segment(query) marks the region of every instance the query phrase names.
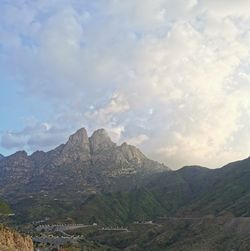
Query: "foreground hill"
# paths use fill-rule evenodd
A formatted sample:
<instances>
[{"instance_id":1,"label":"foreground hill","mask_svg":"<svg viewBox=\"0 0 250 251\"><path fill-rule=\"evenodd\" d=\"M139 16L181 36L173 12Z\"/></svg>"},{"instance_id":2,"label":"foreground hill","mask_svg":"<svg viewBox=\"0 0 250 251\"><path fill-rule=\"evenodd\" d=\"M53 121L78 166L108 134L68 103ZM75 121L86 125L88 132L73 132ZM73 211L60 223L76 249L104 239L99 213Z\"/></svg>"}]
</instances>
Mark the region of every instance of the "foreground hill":
<instances>
[{"instance_id":1,"label":"foreground hill","mask_svg":"<svg viewBox=\"0 0 250 251\"><path fill-rule=\"evenodd\" d=\"M86 233L86 239L112 248L111 250L144 251L144 250L151 251L209 251L232 250L246 251L250 250L250 240L249 236L250 232L250 218L231 218L221 217L217 218L209 217L208 218L196 219L188 219L174 218L160 219L153 223L145 224L133 224L128 227L128 232L110 231L102 231L98 230L93 232Z\"/></svg>"},{"instance_id":2,"label":"foreground hill","mask_svg":"<svg viewBox=\"0 0 250 251\"><path fill-rule=\"evenodd\" d=\"M33 243L31 238L20 234L2 225L0 225L0 250L3 251L32 251L34 250Z\"/></svg>"},{"instance_id":3,"label":"foreground hill","mask_svg":"<svg viewBox=\"0 0 250 251\"><path fill-rule=\"evenodd\" d=\"M6 202L0 200L0 216L4 217L5 216L11 214L11 210L9 206Z\"/></svg>"},{"instance_id":4,"label":"foreground hill","mask_svg":"<svg viewBox=\"0 0 250 251\"><path fill-rule=\"evenodd\" d=\"M81 239L76 243L67 243L61 245L65 251L78 251L82 250L89 251L117 251L121 250L126 251L187 251L230 251L234 250L243 251L250 251L250 218L234 218L229 216L219 217L208 216L201 218L178 218L174 217L162 218L153 221L142 223L133 223L128 225L124 228L111 228L113 227L104 228L100 226L87 226L80 228L66 230L66 236L81 236ZM56 234L52 229L46 235ZM37 247L41 247L41 238L40 243L36 242Z\"/></svg>"},{"instance_id":5,"label":"foreground hill","mask_svg":"<svg viewBox=\"0 0 250 251\"><path fill-rule=\"evenodd\" d=\"M213 251L226 250L235 250L246 251L250 249L250 221L250 158L232 163L214 170L198 166L188 166L176 171L172 171L163 165L149 159L137 148L125 143L119 146L112 142L108 135L103 129L95 131L89 138L85 129L80 129L70 137L67 142L48 152L36 152L29 156L21 151L0 160L0 197L7 201L16 216L7 220L20 224L33 222L32 227L37 224L66 223L84 223L91 226L83 229L84 238L79 241L75 247L65 246L65 250L107 250L150 250L154 251L167 250L177 251L184 250L196 251L201 250ZM8 215L11 209L5 203L0 203L0 215ZM129 231L106 231L102 229L106 226L114 230L117 226L126 226ZM4 244L0 245L0 250L5 250Z\"/></svg>"}]
</instances>

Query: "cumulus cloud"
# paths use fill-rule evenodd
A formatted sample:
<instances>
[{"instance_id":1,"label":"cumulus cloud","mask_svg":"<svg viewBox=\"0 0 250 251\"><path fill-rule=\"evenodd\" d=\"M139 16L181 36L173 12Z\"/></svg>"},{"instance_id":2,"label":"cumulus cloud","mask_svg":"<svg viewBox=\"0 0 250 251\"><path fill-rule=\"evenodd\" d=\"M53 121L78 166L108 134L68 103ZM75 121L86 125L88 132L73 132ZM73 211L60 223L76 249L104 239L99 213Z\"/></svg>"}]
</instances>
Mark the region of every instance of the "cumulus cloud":
<instances>
[{"instance_id":1,"label":"cumulus cloud","mask_svg":"<svg viewBox=\"0 0 250 251\"><path fill-rule=\"evenodd\" d=\"M118 93L114 93L108 103L100 108L96 108L92 106L90 107L90 111L87 111L85 114L86 119L91 123L93 120L93 124L98 127L106 126L107 124L111 123L111 126L116 124L116 115L119 114L123 113L129 110L129 105L127 101L120 95Z\"/></svg>"},{"instance_id":2,"label":"cumulus cloud","mask_svg":"<svg viewBox=\"0 0 250 251\"><path fill-rule=\"evenodd\" d=\"M99 127L106 127L115 141L121 142L125 140L142 148L146 154L175 168L185 164L199 164L213 167L217 167L230 161L249 156L250 146L247 134L250 128L249 44L250 40L248 29L250 23L249 6L248 1L180 0L176 1L164 0L90 1L28 1L16 0L1 2L0 19L0 64L7 74L11 74L26 95L34 97L38 100L49 104L54 115L47 120L50 128L43 127L43 121L39 121L34 128L26 127L25 133L7 132L2 135L2 145L7 148L24 146L31 149L40 148L48 148L66 139L66 134L82 126L86 127L90 132Z\"/></svg>"},{"instance_id":3,"label":"cumulus cloud","mask_svg":"<svg viewBox=\"0 0 250 251\"><path fill-rule=\"evenodd\" d=\"M147 135L143 134L141 134L134 137L130 138L129 138L126 140L127 142L128 143L135 146L139 146L143 143L149 139Z\"/></svg>"},{"instance_id":4,"label":"cumulus cloud","mask_svg":"<svg viewBox=\"0 0 250 251\"><path fill-rule=\"evenodd\" d=\"M47 123L42 123L33 119L28 122L26 127L20 131L9 131L4 133L1 138L1 145L7 149L19 150L24 148L30 152L34 151L38 149L46 150L50 150L54 147L65 142L68 137L68 132L66 128L52 126Z\"/></svg>"},{"instance_id":5,"label":"cumulus cloud","mask_svg":"<svg viewBox=\"0 0 250 251\"><path fill-rule=\"evenodd\" d=\"M25 140L22 139L18 134L10 132L6 132L8 133L3 134L1 140L1 142L2 146L6 148L7 149L11 149L21 147L25 144Z\"/></svg>"}]
</instances>

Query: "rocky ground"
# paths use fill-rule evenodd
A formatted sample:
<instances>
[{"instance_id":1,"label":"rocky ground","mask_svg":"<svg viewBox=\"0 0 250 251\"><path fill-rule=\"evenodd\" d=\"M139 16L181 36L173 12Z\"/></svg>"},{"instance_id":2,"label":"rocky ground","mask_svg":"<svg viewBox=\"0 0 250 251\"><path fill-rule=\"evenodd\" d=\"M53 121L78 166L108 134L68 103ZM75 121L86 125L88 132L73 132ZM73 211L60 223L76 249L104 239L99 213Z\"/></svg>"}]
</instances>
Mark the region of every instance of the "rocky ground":
<instances>
[{"instance_id":1,"label":"rocky ground","mask_svg":"<svg viewBox=\"0 0 250 251\"><path fill-rule=\"evenodd\" d=\"M3 251L33 251L34 249L33 243L31 238L27 236L20 234L15 231L8 228L2 225L0 225L0 250Z\"/></svg>"}]
</instances>

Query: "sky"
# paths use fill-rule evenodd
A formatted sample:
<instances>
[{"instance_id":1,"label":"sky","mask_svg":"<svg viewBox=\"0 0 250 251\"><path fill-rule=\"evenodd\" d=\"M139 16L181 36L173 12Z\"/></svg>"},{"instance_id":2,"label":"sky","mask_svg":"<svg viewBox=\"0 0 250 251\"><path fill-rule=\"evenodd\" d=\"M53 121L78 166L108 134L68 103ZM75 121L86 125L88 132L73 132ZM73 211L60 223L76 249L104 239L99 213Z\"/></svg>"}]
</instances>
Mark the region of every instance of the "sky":
<instances>
[{"instance_id":1,"label":"sky","mask_svg":"<svg viewBox=\"0 0 250 251\"><path fill-rule=\"evenodd\" d=\"M91 0L0 0L0 153L7 155L24 148L29 154L36 150L47 151L66 141L69 135L81 127L85 127L91 135L94 129L105 128L115 142L119 144L125 141L138 147L149 157L164 163L174 169L194 164L215 168L235 160L247 158L250 154L250 0Z\"/></svg>"}]
</instances>

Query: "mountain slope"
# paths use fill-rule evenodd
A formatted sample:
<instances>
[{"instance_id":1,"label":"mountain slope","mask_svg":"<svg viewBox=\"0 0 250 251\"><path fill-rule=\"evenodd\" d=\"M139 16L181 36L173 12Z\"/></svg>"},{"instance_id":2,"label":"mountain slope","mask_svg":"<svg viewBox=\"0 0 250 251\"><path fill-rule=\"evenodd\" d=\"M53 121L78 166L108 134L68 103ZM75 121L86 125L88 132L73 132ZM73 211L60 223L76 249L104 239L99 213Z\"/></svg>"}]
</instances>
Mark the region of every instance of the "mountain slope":
<instances>
[{"instance_id":1,"label":"mountain slope","mask_svg":"<svg viewBox=\"0 0 250 251\"><path fill-rule=\"evenodd\" d=\"M9 193L13 194L13 190L25 193L30 192L38 192L42 190L47 190L60 191L62 186L67 185L68 190L83 191L89 188L96 191L110 187L115 178L128 177L136 174L145 175L157 172L161 172L168 169L163 165L149 159L144 155L135 147L125 143L119 146L112 142L105 130L101 129L94 132L89 139L86 131L83 127L70 137L66 144L61 145L55 149L46 153L41 151L35 152L29 157L25 151L20 151L10 156L3 159L0 163L0 189L5 193Z\"/></svg>"},{"instance_id":2,"label":"mountain slope","mask_svg":"<svg viewBox=\"0 0 250 251\"><path fill-rule=\"evenodd\" d=\"M74 134L70 136L67 142L48 152L38 151L29 156L25 151L20 151L1 160L0 165L0 194L9 201L13 208L21 212L20 215L36 215L41 217L44 214L56 216L60 211L62 215L68 211L68 207L64 208L64 203L69 204L72 209L79 204L84 202L92 194L99 194L105 192L126 191L138 186L142 186L153 178L157 173L161 173L170 170L165 166L155 161L148 159L138 148L124 143L119 146L112 142L105 129L100 129L94 132L89 138L86 131L83 127ZM55 206L52 211L47 209L42 212L42 208L47 208L54 201L61 201L60 206ZM26 213L30 210L32 210L31 214ZM30 208L31 204L35 206Z\"/></svg>"},{"instance_id":3,"label":"mountain slope","mask_svg":"<svg viewBox=\"0 0 250 251\"><path fill-rule=\"evenodd\" d=\"M0 200L0 216L2 216L3 214L3 216L7 215L11 213L11 210L9 206L6 202Z\"/></svg>"},{"instance_id":4,"label":"mountain slope","mask_svg":"<svg viewBox=\"0 0 250 251\"><path fill-rule=\"evenodd\" d=\"M33 251L34 249L32 239L29 237L24 236L2 225L0 225L0 250L3 251Z\"/></svg>"},{"instance_id":5,"label":"mountain slope","mask_svg":"<svg viewBox=\"0 0 250 251\"><path fill-rule=\"evenodd\" d=\"M92 221L100 223L118 225L130 222L155 219L160 216L189 217L203 217L207 215L212 215L216 216L225 215L229 215L249 217L250 199L250 170L249 159L232 163L220 169L212 170L205 168L195 166L185 167L177 171L162 173L156 176L149 182L142 187L136 189L113 193L105 194L98 194L91 197L80 205L79 210L76 210L77 220L81 220L87 223Z\"/></svg>"},{"instance_id":6,"label":"mountain slope","mask_svg":"<svg viewBox=\"0 0 250 251\"><path fill-rule=\"evenodd\" d=\"M250 158L244 160L231 163L219 169L214 170L210 171L206 178L209 183L204 185L206 189L203 192L189 207L189 211L196 212L202 215L207 214L213 214L218 215L223 214L229 212L237 216L250 216Z\"/></svg>"},{"instance_id":7,"label":"mountain slope","mask_svg":"<svg viewBox=\"0 0 250 251\"><path fill-rule=\"evenodd\" d=\"M160 219L150 224L130 224L128 227L129 231L127 232L94 230L90 233L83 229L81 233L83 233L87 241L93 241L96 245L100 244L108 246L111 250L144 251L202 251L212 251L233 250L246 251L250 250L250 240L249 236L250 230L250 218L234 218L220 217L218 218L208 217L200 219L178 219L174 218ZM108 250L104 248L101 250Z\"/></svg>"},{"instance_id":8,"label":"mountain slope","mask_svg":"<svg viewBox=\"0 0 250 251\"><path fill-rule=\"evenodd\" d=\"M231 214L238 216L250 216L250 158L230 164L219 169L212 170L197 166L189 166L176 171L171 171L163 165L149 159L138 149L125 143L119 146L112 142L104 129L96 130L90 138L85 129L81 129L71 136L67 142L48 152L36 152L29 156L25 152L21 151L5 158L0 161L0 191L3 197L7 199L21 220L29 221L42 219L48 217L56 221L63 220L67 217L79 222L96 222L104 224L124 224L135 221L149 219L154 219L160 216L181 216L198 217L210 214L217 216Z\"/></svg>"}]
</instances>

